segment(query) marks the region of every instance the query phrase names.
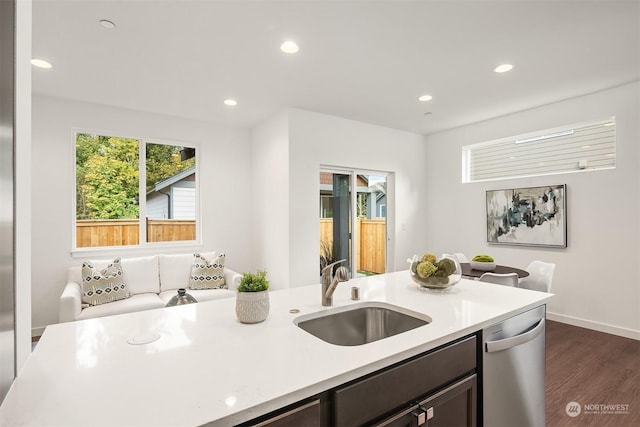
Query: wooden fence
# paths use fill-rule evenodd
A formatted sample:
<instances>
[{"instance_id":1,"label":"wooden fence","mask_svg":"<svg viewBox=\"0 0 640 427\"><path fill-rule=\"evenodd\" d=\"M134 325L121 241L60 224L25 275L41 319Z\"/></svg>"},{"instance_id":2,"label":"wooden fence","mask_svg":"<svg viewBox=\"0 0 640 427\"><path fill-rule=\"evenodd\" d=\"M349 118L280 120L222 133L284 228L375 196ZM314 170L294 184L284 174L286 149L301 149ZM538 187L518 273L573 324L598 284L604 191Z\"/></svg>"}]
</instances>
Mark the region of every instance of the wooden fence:
<instances>
[{"instance_id":1,"label":"wooden fence","mask_svg":"<svg viewBox=\"0 0 640 427\"><path fill-rule=\"evenodd\" d=\"M87 247L139 245L139 220L77 220L76 225L76 243L78 248ZM386 219L367 219L359 218L357 222L358 250L358 256L356 260L356 269L376 273L384 273L386 264ZM151 242L195 240L195 221L189 220L147 219L147 241ZM332 245L333 237L333 219L320 219L320 240Z\"/></svg>"},{"instance_id":2,"label":"wooden fence","mask_svg":"<svg viewBox=\"0 0 640 427\"><path fill-rule=\"evenodd\" d=\"M356 269L376 273L384 273L386 265L386 219L372 219L358 218L356 226L358 239L357 245L358 251L358 256L356 260ZM320 219L320 241L331 245L333 241L333 219Z\"/></svg>"},{"instance_id":3,"label":"wooden fence","mask_svg":"<svg viewBox=\"0 0 640 427\"><path fill-rule=\"evenodd\" d=\"M76 220L76 244L78 248L83 247L139 245L139 220ZM147 219L147 242L195 240L195 220Z\"/></svg>"}]
</instances>

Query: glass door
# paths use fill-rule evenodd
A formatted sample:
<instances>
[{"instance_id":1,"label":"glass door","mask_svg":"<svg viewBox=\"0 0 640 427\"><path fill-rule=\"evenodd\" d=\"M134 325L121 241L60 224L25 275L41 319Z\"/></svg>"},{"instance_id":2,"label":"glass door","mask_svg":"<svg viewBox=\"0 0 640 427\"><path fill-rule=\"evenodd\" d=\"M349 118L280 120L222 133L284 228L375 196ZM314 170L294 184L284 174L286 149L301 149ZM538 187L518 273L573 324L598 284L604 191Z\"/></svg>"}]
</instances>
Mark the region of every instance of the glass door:
<instances>
[{"instance_id":1,"label":"glass door","mask_svg":"<svg viewBox=\"0 0 640 427\"><path fill-rule=\"evenodd\" d=\"M387 204L387 176L383 173L371 173L354 170L348 171L321 169L320 177L320 271L327 265L342 259L348 260L341 264L350 270L352 277L384 273L386 269L386 247L387 237L386 226Z\"/></svg>"},{"instance_id":2,"label":"glass door","mask_svg":"<svg viewBox=\"0 0 640 427\"><path fill-rule=\"evenodd\" d=\"M351 240L351 176L348 174L323 171L320 175L320 269L336 261L346 259L340 265L348 268L352 273Z\"/></svg>"}]
</instances>

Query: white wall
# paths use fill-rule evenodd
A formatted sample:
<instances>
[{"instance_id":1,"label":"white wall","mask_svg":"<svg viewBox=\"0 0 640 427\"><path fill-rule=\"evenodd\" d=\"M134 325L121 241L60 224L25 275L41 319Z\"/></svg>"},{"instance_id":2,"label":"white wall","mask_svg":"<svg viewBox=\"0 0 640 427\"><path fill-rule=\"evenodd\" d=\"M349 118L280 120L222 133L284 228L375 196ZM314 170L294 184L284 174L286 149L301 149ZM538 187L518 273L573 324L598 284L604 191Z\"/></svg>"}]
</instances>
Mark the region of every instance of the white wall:
<instances>
[{"instance_id":1,"label":"white wall","mask_svg":"<svg viewBox=\"0 0 640 427\"><path fill-rule=\"evenodd\" d=\"M71 255L72 240L74 183L73 127L120 136L146 138L159 140L192 143L198 148L201 220L203 242L202 249L224 251L230 268L241 271L253 267L251 256L245 249L251 245L250 226L250 202L251 172L249 162L251 155L250 131L246 130L163 116L40 96L33 96L32 144L32 321L35 333L39 333L41 327L57 322L59 297L65 284L67 267L80 264L82 259ZM120 255L128 256L159 251L132 251L124 248L108 256ZM181 252L192 252L194 247L184 247Z\"/></svg>"},{"instance_id":2,"label":"white wall","mask_svg":"<svg viewBox=\"0 0 640 427\"><path fill-rule=\"evenodd\" d=\"M557 294L548 305L549 317L564 322L630 337L640 338L640 281L636 270L640 259L640 82L620 87L429 136L425 167L428 172L427 196L434 202L427 205L422 223L427 227L429 240L437 252L464 252L468 257L478 253L491 253L500 263L523 268L533 259L556 263L552 292ZM461 146L591 120L603 119L616 116L617 148L617 167L613 170L584 172L479 183L461 184ZM491 246L486 243L485 190L535 186L549 184L567 184L568 247L564 249L531 248L514 246Z\"/></svg>"},{"instance_id":3,"label":"white wall","mask_svg":"<svg viewBox=\"0 0 640 427\"><path fill-rule=\"evenodd\" d=\"M255 129L252 136L252 156L251 160L252 170L252 245L246 249L251 250L255 268L263 268L267 270L271 289L281 289L289 286L289 255L290 251L289 206L289 150L288 115L284 112L267 120Z\"/></svg>"},{"instance_id":4,"label":"white wall","mask_svg":"<svg viewBox=\"0 0 640 427\"><path fill-rule=\"evenodd\" d=\"M292 108L288 111L289 123L289 153L290 252L289 263L291 287L318 283L319 271L319 214L319 170L321 165L338 166L387 172L392 173L388 181L389 193L395 195L395 204L388 207L389 266L392 271L409 268L405 260L415 254L429 249L426 230L423 224L428 203L423 193L428 178L424 164L428 154L424 136L332 116Z\"/></svg>"}]
</instances>

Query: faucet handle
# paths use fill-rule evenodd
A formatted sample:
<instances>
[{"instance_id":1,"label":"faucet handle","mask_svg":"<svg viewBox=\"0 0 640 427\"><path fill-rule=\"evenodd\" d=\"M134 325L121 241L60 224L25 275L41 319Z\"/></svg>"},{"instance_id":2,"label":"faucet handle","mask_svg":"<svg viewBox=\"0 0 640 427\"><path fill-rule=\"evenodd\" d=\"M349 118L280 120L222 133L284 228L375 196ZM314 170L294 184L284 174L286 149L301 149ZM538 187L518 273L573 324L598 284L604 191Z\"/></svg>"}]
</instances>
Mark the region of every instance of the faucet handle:
<instances>
[{"instance_id":1,"label":"faucet handle","mask_svg":"<svg viewBox=\"0 0 640 427\"><path fill-rule=\"evenodd\" d=\"M332 269L333 266L341 263L346 261L346 259L341 259L343 260L336 261L328 265L323 268L321 274L324 275L327 269Z\"/></svg>"},{"instance_id":2,"label":"faucet handle","mask_svg":"<svg viewBox=\"0 0 640 427\"><path fill-rule=\"evenodd\" d=\"M338 281L346 281L350 279L350 275L349 271L346 267L342 266L337 269L334 276Z\"/></svg>"}]
</instances>

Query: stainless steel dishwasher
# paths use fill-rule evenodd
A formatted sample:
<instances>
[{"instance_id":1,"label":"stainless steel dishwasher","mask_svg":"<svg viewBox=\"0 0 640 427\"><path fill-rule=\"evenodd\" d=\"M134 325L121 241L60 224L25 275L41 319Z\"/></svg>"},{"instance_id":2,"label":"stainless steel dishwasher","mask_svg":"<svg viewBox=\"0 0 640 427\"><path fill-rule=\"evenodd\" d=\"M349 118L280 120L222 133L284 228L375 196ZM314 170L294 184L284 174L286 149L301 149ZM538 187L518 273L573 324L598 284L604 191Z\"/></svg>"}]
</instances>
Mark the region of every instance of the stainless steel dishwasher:
<instances>
[{"instance_id":1,"label":"stainless steel dishwasher","mask_svg":"<svg viewBox=\"0 0 640 427\"><path fill-rule=\"evenodd\" d=\"M545 426L545 306L543 305L525 312L493 325L483 330L483 423L484 427Z\"/></svg>"}]
</instances>

